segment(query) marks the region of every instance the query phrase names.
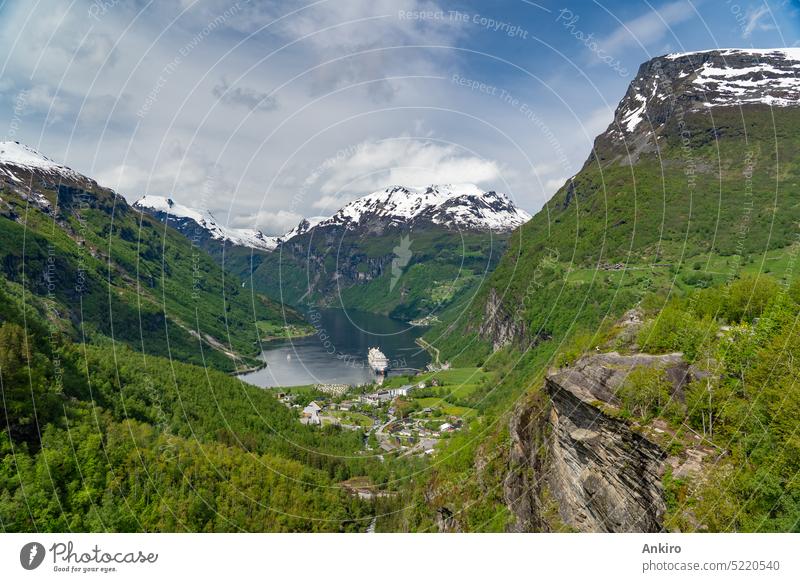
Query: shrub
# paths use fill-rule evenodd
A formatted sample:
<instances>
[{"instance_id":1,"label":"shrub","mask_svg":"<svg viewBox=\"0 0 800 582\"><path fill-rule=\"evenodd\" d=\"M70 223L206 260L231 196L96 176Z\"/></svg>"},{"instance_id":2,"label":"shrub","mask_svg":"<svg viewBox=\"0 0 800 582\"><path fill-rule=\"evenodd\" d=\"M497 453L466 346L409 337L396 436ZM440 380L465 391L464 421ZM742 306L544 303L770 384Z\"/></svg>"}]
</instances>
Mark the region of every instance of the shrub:
<instances>
[{"instance_id":1,"label":"shrub","mask_svg":"<svg viewBox=\"0 0 800 582\"><path fill-rule=\"evenodd\" d=\"M728 298L724 312L726 319L731 322L752 321L755 317L759 317L770 302L777 297L780 291L780 286L773 278L763 275L759 276L747 276L732 283L728 290Z\"/></svg>"},{"instance_id":2,"label":"shrub","mask_svg":"<svg viewBox=\"0 0 800 582\"><path fill-rule=\"evenodd\" d=\"M693 361L697 356L703 343L710 335L711 321L707 318L699 319L687 311L681 309L674 303L664 308L660 314L650 322L643 326L639 334L638 341L643 351L655 353L665 353L675 351L681 351L689 361Z\"/></svg>"},{"instance_id":3,"label":"shrub","mask_svg":"<svg viewBox=\"0 0 800 582\"><path fill-rule=\"evenodd\" d=\"M664 411L670 402L672 387L663 369L641 367L631 371L624 382L620 387L617 394L626 412L647 419L660 414Z\"/></svg>"}]
</instances>

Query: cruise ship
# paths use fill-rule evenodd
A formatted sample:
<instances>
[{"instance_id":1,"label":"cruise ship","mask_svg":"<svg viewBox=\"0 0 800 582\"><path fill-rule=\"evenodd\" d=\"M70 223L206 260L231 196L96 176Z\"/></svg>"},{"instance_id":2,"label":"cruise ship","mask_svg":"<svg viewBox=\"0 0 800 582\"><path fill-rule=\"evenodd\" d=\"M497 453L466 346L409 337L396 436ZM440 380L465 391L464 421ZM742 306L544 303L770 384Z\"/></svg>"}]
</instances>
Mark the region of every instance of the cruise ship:
<instances>
[{"instance_id":1,"label":"cruise ship","mask_svg":"<svg viewBox=\"0 0 800 582\"><path fill-rule=\"evenodd\" d=\"M389 360L378 347L369 348L368 355L368 362L371 368L378 374L385 374L389 368Z\"/></svg>"}]
</instances>

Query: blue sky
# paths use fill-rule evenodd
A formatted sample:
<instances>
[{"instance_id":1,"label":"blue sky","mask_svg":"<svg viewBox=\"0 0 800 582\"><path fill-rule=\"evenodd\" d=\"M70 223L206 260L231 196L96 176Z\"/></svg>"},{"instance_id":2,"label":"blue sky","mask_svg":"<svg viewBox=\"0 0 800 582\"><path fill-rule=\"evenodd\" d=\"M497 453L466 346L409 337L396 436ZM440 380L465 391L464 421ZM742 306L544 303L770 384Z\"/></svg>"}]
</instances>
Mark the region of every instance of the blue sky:
<instances>
[{"instance_id":1,"label":"blue sky","mask_svg":"<svg viewBox=\"0 0 800 582\"><path fill-rule=\"evenodd\" d=\"M17 139L121 192L131 201L144 194L171 195L185 204L211 209L223 222L242 227L258 226L270 234L284 232L303 216L326 215L357 196L394 183L472 182L508 193L521 206L534 213L586 159L594 137L610 123L614 108L642 62L664 53L735 47L778 47L798 44L799 5L791 1L703 0L582 2L378 0L261 1L233 0L86 1L58 2L27 0L0 3L0 127L5 139Z\"/></svg>"}]
</instances>

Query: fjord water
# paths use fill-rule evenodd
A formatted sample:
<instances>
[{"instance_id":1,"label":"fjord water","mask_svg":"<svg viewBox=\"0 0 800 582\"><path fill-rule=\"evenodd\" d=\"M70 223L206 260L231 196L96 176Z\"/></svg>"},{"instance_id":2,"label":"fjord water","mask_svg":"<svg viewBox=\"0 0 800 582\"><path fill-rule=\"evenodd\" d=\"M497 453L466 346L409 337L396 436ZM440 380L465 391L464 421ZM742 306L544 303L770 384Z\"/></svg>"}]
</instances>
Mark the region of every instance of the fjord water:
<instances>
[{"instance_id":1,"label":"fjord water","mask_svg":"<svg viewBox=\"0 0 800 582\"><path fill-rule=\"evenodd\" d=\"M425 328L413 326L405 322L374 314L340 309L325 309L311 311L306 316L315 328L314 335L292 340L284 340L266 343L261 357L266 364L265 368L239 376L242 380L261 387L296 386L324 383L336 383L356 385L374 382L377 377L367 364L366 357L368 348L378 346L390 360L392 368L390 375L408 373L413 369L423 369L430 360L428 353L415 344L415 340L424 333Z\"/></svg>"}]
</instances>

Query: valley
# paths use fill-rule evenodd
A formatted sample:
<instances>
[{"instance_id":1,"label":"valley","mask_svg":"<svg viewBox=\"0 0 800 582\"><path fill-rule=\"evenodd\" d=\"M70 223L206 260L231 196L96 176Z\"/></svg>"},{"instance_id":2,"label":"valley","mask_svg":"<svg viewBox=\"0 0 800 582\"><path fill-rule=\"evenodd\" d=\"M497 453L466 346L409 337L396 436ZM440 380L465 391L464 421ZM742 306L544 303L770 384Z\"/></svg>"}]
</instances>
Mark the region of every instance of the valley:
<instances>
[{"instance_id":1,"label":"valley","mask_svg":"<svg viewBox=\"0 0 800 582\"><path fill-rule=\"evenodd\" d=\"M800 225L797 50L733 50L664 55L643 63L581 169L532 217L501 192L469 184L394 185L354 198L326 217L309 217L281 236L223 224L211 213L165 196L143 196L131 204L122 195L14 140L0 143L0 361L5 423L0 435L0 525L7 531L745 532L799 531L800 525L797 358L800 287L796 272ZM377 377L364 358L371 347L381 348L390 363L386 377Z\"/></svg>"}]
</instances>

